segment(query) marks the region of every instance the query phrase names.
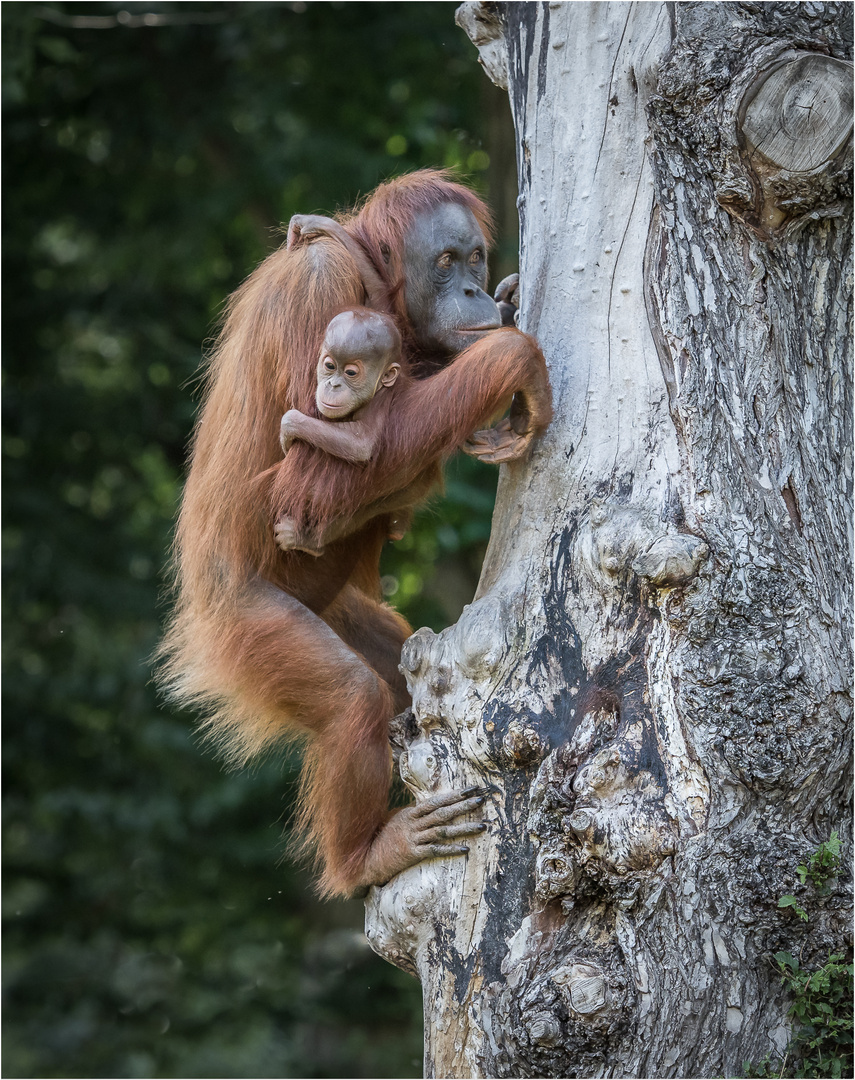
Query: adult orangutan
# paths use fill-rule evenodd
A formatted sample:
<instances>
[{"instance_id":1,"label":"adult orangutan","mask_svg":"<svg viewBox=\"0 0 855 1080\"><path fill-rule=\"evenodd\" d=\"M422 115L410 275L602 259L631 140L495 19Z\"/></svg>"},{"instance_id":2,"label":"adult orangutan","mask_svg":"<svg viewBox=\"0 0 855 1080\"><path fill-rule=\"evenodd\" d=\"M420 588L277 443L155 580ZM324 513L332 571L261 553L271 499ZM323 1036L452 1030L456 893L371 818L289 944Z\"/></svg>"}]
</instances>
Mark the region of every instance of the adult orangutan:
<instances>
[{"instance_id":1,"label":"adult orangutan","mask_svg":"<svg viewBox=\"0 0 855 1080\"><path fill-rule=\"evenodd\" d=\"M271 254L230 298L219 342L210 360L204 406L195 432L191 467L175 540L178 604L163 650L165 678L176 698L205 708L207 729L231 760L241 763L294 733L307 738L301 789L301 822L322 863L320 893L331 896L382 883L421 858L465 852L461 838L479 832L483 825L458 819L480 806L484 796L475 789L449 792L395 812L387 810L391 768L387 722L410 703L399 667L401 645L411 631L404 619L380 600L379 554L396 514L410 510L440 478L440 462L468 442L468 452L493 462L519 458L552 416L544 360L534 340L513 328L501 328L497 304L485 292L489 211L473 193L438 171L422 171L382 184L359 211ZM367 303L391 313L403 340L401 377L383 393L388 402L380 441L367 463L348 462L298 440L283 458L279 443L280 418L292 408L316 418L316 370L325 328L336 313ZM325 540L320 556L278 548L273 523L306 511ZM514 400L510 417L491 430L474 433ZM361 266L368 259L375 283L365 288Z\"/></svg>"}]
</instances>

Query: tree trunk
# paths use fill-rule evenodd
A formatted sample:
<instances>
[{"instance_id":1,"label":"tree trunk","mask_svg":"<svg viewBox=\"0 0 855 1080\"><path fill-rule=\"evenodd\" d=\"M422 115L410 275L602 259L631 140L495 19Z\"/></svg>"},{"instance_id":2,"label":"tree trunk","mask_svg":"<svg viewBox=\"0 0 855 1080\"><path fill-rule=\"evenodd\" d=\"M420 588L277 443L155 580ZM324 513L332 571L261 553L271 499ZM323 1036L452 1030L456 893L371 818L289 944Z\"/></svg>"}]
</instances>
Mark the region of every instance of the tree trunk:
<instances>
[{"instance_id":1,"label":"tree trunk","mask_svg":"<svg viewBox=\"0 0 855 1080\"><path fill-rule=\"evenodd\" d=\"M851 123L850 4L466 3L458 13L494 81L507 84L517 131L521 226L522 328L537 335L550 365L556 419L528 463L503 469L489 548L477 596L456 625L438 635L420 629L405 646L403 661L413 694L413 716L399 735L402 775L416 796L473 782L492 785L487 831L466 856L420 864L371 892L366 931L375 950L420 978L424 989L427 1076L648 1077L740 1075L743 1062L786 1050L788 1002L768 957L782 948L821 964L849 927L847 888L814 899L808 924L777 902L799 888L794 868L837 828L851 865L849 813L851 578Z\"/></svg>"}]
</instances>

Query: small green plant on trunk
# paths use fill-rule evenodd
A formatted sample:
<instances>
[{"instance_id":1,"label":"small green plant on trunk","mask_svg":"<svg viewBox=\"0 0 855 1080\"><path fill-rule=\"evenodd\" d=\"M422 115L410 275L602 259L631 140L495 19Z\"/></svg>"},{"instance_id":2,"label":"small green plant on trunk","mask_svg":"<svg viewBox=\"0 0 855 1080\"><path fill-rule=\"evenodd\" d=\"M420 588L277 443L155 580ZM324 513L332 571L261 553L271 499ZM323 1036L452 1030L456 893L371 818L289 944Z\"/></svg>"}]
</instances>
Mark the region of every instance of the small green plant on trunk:
<instances>
[{"instance_id":1,"label":"small green plant on trunk","mask_svg":"<svg viewBox=\"0 0 855 1080\"><path fill-rule=\"evenodd\" d=\"M792 1039L782 1060L768 1055L760 1064L744 1063L743 1076L750 1077L840 1078L853 1075L855 1068L853 1057L853 964L842 954L830 954L825 964L814 970L803 969L798 959L786 951L778 951L773 957L786 989L793 999L789 1012L792 1021ZM796 868L802 886L812 883L814 898L827 896L840 865L840 839L836 831L810 855L807 863ZM780 909L790 908L801 921L810 922L810 916L803 903L795 895L785 895L777 902Z\"/></svg>"}]
</instances>

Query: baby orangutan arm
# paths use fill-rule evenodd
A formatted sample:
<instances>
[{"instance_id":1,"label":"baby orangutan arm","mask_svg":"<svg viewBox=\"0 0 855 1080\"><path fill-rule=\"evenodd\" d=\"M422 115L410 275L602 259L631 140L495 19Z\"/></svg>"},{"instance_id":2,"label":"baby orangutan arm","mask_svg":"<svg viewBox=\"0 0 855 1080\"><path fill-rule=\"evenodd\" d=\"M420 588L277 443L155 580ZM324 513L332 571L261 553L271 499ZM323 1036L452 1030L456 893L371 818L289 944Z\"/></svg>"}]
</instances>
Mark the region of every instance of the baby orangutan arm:
<instances>
[{"instance_id":1,"label":"baby orangutan arm","mask_svg":"<svg viewBox=\"0 0 855 1080\"><path fill-rule=\"evenodd\" d=\"M356 464L362 464L370 460L373 454L379 431L370 419L336 422L310 417L293 408L283 416L280 428L280 443L285 453L293 441L298 439L340 459Z\"/></svg>"}]
</instances>

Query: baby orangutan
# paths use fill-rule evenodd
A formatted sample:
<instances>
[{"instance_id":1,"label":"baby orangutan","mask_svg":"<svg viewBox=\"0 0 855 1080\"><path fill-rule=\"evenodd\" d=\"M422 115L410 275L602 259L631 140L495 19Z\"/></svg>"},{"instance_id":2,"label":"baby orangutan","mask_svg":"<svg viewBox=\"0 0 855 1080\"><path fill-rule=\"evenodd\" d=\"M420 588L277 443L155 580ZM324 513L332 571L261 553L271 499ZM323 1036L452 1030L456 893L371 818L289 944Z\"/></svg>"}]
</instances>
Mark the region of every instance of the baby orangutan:
<instances>
[{"instance_id":1,"label":"baby orangutan","mask_svg":"<svg viewBox=\"0 0 855 1080\"><path fill-rule=\"evenodd\" d=\"M323 419L311 417L295 409L290 410L281 418L280 441L284 453L297 438L335 457L356 464L368 463L375 451L387 411L372 405L379 392L394 385L401 371L401 337L391 317L362 306L341 312L331 320L326 329L317 368L316 406ZM327 542L337 536L334 522L321 536L309 527L301 527L292 517L282 516L274 527L275 540L282 550L299 550L318 556ZM410 525L411 512L395 515L390 527L390 538L399 540Z\"/></svg>"}]
</instances>

